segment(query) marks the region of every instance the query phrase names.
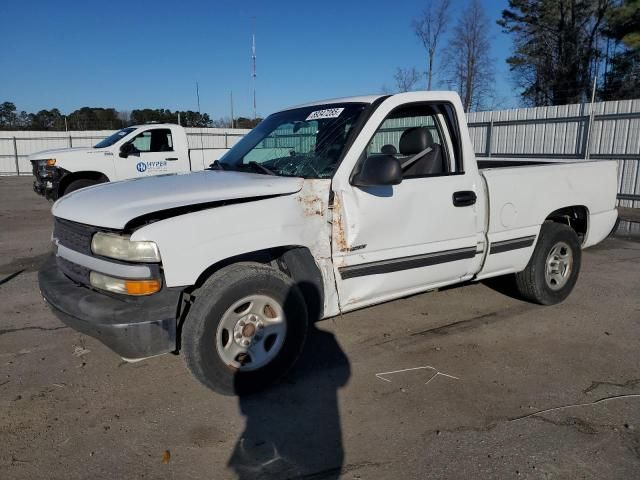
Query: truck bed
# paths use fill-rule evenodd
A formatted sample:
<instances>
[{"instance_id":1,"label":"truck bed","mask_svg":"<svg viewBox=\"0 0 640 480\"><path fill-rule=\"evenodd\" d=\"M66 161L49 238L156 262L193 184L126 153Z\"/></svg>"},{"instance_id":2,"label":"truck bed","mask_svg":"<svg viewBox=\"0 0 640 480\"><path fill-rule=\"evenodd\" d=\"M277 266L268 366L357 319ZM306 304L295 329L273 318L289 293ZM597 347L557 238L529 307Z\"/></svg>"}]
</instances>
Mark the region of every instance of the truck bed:
<instances>
[{"instance_id":1,"label":"truck bed","mask_svg":"<svg viewBox=\"0 0 640 480\"><path fill-rule=\"evenodd\" d=\"M480 160L478 164L485 182L488 195L489 215L487 222L487 235L489 243L493 244L520 238L535 237L546 217L561 207L576 206L584 208L588 216L588 231L582 247L600 242L610 231L616 218L615 203L617 184L617 162L608 160L568 162L525 161ZM489 256L479 277L500 273L518 272L525 267L534 246L534 242L524 256L521 251Z\"/></svg>"}]
</instances>

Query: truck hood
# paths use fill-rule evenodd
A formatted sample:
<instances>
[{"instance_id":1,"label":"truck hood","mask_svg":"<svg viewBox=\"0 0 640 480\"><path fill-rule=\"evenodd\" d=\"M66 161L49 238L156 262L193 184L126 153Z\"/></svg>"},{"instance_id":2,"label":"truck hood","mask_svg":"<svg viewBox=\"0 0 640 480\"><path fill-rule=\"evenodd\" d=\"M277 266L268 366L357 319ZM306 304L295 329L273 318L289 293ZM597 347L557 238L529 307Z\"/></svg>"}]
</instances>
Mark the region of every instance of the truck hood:
<instances>
[{"instance_id":1,"label":"truck hood","mask_svg":"<svg viewBox=\"0 0 640 480\"><path fill-rule=\"evenodd\" d=\"M95 153L99 153L104 154L103 150L99 150L91 148L62 148L58 149L51 149L37 152L32 154L28 157L29 161L36 160L53 158L66 156L80 154Z\"/></svg>"},{"instance_id":2,"label":"truck hood","mask_svg":"<svg viewBox=\"0 0 640 480\"><path fill-rule=\"evenodd\" d=\"M107 228L122 229L133 219L160 212L192 206L204 208L217 202L232 200L247 200L258 197L288 194L300 191L304 182L303 178L284 177L238 172L208 170L194 173L163 175L102 184L75 191L63 197L53 205L52 212L54 216L75 222Z\"/></svg>"}]
</instances>

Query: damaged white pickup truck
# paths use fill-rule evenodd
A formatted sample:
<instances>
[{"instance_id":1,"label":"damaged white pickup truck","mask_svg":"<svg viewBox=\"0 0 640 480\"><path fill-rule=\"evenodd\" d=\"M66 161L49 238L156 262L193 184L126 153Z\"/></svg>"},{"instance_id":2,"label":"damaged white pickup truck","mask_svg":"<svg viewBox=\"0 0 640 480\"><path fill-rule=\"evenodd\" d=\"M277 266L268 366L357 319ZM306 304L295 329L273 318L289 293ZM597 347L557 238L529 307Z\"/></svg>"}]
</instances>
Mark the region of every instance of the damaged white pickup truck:
<instances>
[{"instance_id":1,"label":"damaged white pickup truck","mask_svg":"<svg viewBox=\"0 0 640 480\"><path fill-rule=\"evenodd\" d=\"M97 338L127 360L180 351L191 371L205 386L224 394L243 393L266 387L290 368L303 348L308 322L450 284L515 273L514 281L523 298L545 305L562 302L575 286L581 263L581 250L604 240L616 222L616 162L606 161L575 163L476 161L459 96L449 92L414 92L387 96L356 97L314 103L280 111L268 117L207 171L138 179L84 188L67 195L53 205L55 253L38 274L42 294L65 324Z\"/></svg>"}]
</instances>

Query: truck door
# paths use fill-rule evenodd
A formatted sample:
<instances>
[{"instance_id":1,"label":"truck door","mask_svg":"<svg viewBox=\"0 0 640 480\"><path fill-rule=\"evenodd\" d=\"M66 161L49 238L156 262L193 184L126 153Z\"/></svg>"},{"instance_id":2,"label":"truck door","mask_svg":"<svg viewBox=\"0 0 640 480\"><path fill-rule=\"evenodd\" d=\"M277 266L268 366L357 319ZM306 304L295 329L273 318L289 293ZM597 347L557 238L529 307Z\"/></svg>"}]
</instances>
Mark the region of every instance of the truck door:
<instances>
[{"instance_id":1,"label":"truck door","mask_svg":"<svg viewBox=\"0 0 640 480\"><path fill-rule=\"evenodd\" d=\"M396 157L403 167L403 179L399 185L360 188L342 180L334 189L333 224L332 239L334 266L341 306L344 311L470 278L480 262L482 227L478 222L476 209L477 175L464 174L461 149L456 147L452 129L458 132L454 119L443 110L445 106L413 103L401 105L388 113L367 142L352 173L356 173L367 156L384 154ZM365 126L361 135L367 135Z\"/></svg>"},{"instance_id":2,"label":"truck door","mask_svg":"<svg viewBox=\"0 0 640 480\"><path fill-rule=\"evenodd\" d=\"M134 147L133 153L126 158L117 157L115 161L118 180L161 174L174 173L181 171L178 152L174 148L172 132L170 128L150 128L141 132L128 142Z\"/></svg>"}]
</instances>

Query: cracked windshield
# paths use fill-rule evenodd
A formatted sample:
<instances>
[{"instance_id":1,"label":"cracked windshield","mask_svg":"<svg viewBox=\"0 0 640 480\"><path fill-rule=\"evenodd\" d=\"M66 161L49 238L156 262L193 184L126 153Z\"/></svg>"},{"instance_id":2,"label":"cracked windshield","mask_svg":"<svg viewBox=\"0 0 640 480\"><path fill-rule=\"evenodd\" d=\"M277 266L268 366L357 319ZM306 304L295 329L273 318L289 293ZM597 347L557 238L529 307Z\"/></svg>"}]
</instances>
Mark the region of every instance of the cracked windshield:
<instances>
[{"instance_id":1,"label":"cracked windshield","mask_svg":"<svg viewBox=\"0 0 640 480\"><path fill-rule=\"evenodd\" d=\"M236 170L273 175L312 178L330 178L336 169L348 138L356 122L366 107L364 103L343 103L299 108L277 113L268 117L246 136L223 157L212 165L211 169Z\"/></svg>"}]
</instances>

